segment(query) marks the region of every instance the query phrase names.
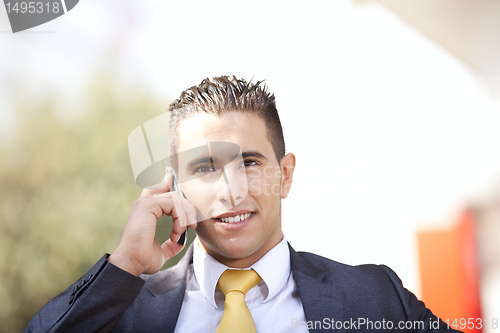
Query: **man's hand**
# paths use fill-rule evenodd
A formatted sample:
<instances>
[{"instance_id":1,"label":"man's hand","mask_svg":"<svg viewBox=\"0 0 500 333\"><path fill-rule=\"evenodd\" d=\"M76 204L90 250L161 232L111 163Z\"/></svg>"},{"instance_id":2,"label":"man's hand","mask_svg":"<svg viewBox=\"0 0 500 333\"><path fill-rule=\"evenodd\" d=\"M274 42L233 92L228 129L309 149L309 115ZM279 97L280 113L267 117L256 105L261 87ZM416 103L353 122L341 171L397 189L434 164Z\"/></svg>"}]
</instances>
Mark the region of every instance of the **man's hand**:
<instances>
[{"instance_id":1,"label":"man's hand","mask_svg":"<svg viewBox=\"0 0 500 333\"><path fill-rule=\"evenodd\" d=\"M167 172L164 189L144 189L139 199L135 201L128 218L120 243L108 259L110 263L134 275L157 273L167 260L171 258L181 251L184 246L177 244L178 240L187 227L196 228L196 210L194 206L176 192L169 192L172 182L172 175ZM168 240L161 245L155 238L157 220L165 214L173 217L173 229Z\"/></svg>"}]
</instances>

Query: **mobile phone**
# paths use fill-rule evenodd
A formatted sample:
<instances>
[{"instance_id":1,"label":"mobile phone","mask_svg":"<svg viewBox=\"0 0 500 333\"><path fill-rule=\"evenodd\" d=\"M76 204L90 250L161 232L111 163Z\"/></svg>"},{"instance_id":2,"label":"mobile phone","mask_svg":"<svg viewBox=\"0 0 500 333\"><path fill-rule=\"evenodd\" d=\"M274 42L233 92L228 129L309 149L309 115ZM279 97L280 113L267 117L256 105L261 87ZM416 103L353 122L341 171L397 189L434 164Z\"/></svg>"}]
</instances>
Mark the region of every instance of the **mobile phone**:
<instances>
[{"instance_id":1,"label":"mobile phone","mask_svg":"<svg viewBox=\"0 0 500 333\"><path fill-rule=\"evenodd\" d=\"M172 176L172 185L170 189L170 193L174 191L178 193L185 198L185 197L179 185L175 172L172 168L168 167L166 169ZM182 245L186 244L187 240L188 233L188 229L186 228L185 232L182 234L177 242L178 244Z\"/></svg>"}]
</instances>

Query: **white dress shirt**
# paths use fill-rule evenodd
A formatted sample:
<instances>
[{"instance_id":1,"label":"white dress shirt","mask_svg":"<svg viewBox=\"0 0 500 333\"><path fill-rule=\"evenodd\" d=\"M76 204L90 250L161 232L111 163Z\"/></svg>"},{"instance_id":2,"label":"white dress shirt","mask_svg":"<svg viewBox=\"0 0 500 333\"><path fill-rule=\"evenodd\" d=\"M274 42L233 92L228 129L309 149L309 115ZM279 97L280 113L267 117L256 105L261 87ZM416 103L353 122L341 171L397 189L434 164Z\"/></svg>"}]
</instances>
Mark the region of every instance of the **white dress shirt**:
<instances>
[{"instance_id":1,"label":"white dress shirt","mask_svg":"<svg viewBox=\"0 0 500 333\"><path fill-rule=\"evenodd\" d=\"M283 234L283 240L248 269L253 269L262 277L262 281L247 292L245 300L254 320L258 333L271 332L275 333L308 332L303 324L301 329L292 323L305 322L305 315L296 284L292 275L289 250L287 242ZM223 314L225 296L216 287L219 277L228 267L216 260L197 245L197 241L195 239L193 259L193 264L189 265L185 294L175 331L177 333L191 332L196 333L212 333L216 331Z\"/></svg>"}]
</instances>

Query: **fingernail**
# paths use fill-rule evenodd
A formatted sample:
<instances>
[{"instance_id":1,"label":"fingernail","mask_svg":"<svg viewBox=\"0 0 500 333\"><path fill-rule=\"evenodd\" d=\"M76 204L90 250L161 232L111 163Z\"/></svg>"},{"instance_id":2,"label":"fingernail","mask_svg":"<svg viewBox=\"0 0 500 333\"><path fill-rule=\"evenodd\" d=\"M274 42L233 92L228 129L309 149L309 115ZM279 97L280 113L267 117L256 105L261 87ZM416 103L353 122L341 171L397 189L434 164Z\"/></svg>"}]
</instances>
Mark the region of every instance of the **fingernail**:
<instances>
[{"instance_id":1,"label":"fingernail","mask_svg":"<svg viewBox=\"0 0 500 333\"><path fill-rule=\"evenodd\" d=\"M177 242L178 244L183 246L183 244L184 246L187 240L187 234L188 230L186 229L185 231L180 237Z\"/></svg>"}]
</instances>

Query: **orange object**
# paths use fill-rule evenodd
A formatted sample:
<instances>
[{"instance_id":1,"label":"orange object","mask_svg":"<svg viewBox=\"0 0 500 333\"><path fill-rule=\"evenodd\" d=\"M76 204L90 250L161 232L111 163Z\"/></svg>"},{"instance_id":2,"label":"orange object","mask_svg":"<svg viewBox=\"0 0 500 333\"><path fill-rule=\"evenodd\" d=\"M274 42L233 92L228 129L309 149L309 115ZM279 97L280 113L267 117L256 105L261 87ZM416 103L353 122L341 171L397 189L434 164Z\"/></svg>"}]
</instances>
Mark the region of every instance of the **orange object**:
<instances>
[{"instance_id":1,"label":"orange object","mask_svg":"<svg viewBox=\"0 0 500 333\"><path fill-rule=\"evenodd\" d=\"M418 238L422 292L422 299L428 308L437 316L448 322L452 328L467 332L482 332L481 326L486 325L481 320L479 288L479 276L477 258L477 252L474 228L474 216L470 210L464 210L456 226L447 230L419 231Z\"/></svg>"}]
</instances>

